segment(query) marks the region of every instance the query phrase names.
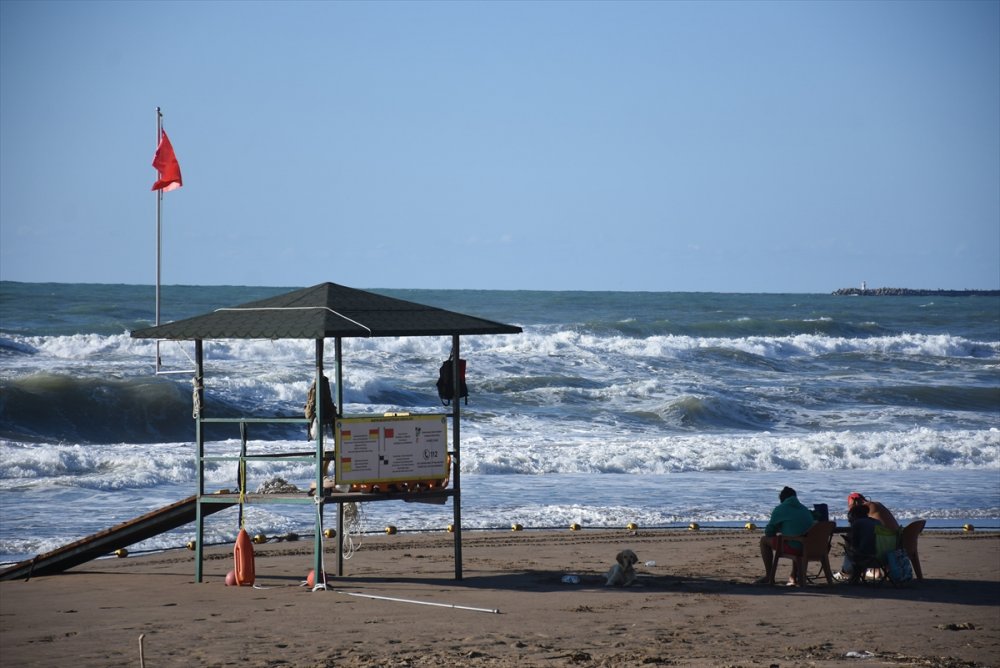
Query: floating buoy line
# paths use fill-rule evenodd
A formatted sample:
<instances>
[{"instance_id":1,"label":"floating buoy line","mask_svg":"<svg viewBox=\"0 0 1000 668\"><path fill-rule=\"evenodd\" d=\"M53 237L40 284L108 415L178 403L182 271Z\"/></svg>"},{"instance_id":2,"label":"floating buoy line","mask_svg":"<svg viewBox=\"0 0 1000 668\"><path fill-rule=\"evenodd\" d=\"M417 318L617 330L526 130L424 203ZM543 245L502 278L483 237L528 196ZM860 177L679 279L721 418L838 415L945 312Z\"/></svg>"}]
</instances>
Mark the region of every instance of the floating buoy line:
<instances>
[{"instance_id":1,"label":"floating buoy line","mask_svg":"<svg viewBox=\"0 0 1000 668\"><path fill-rule=\"evenodd\" d=\"M521 523L514 522L507 528L493 526L485 527L461 527L464 532L485 532L506 531L511 532L554 531L567 530L572 532L589 531L623 531L634 534L641 529L636 522L629 522L623 526L597 525L585 527L575 521L566 526L543 525L535 527L526 526ZM449 533L455 533L455 526L451 523L442 528L428 528L406 529L390 524L381 529L361 530L357 525L356 518L351 518L355 520L345 533L345 554L354 552L359 546L352 541L348 542L350 536L372 535L383 534L389 536L404 534L434 533L442 531ZM702 530L727 532L732 531L753 532L762 530L755 522L747 522L742 526L703 526L697 522L690 522L686 525L678 523L642 527L643 531L678 531L697 532ZM262 532L252 535L252 543L257 544L284 542L295 542L301 540L300 534L293 532L281 535L268 536ZM137 555L168 551L179 547L162 547L139 550L120 548L105 556L120 558ZM924 531L960 531L964 533L973 533L977 529L970 522L959 526L930 527ZM325 528L323 534L326 539L334 539L338 536L334 528ZM231 545L231 540L205 543L205 547ZM190 540L183 546L191 552L197 548L196 541ZM996 531L991 528L986 531Z\"/></svg>"}]
</instances>

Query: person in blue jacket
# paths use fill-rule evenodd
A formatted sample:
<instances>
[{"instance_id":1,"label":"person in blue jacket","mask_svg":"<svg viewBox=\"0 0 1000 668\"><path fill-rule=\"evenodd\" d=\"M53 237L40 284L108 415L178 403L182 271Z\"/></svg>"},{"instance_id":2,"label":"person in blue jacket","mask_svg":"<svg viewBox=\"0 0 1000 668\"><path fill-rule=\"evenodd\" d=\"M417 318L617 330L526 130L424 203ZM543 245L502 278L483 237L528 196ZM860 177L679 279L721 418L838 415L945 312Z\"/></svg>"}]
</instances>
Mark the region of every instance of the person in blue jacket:
<instances>
[{"instance_id":1,"label":"person in blue jacket","mask_svg":"<svg viewBox=\"0 0 1000 668\"><path fill-rule=\"evenodd\" d=\"M799 501L795 490L786 486L781 491L779 495L780 503L772 511L769 521L764 530L764 535L760 541L760 551L765 567L765 575L756 582L760 583L771 582L771 570L778 541L776 536L779 532L784 535L802 535L811 527L815 520L812 512ZM788 541L783 544L783 551L788 554L801 554L802 546L799 541ZM794 570L790 584L795 582Z\"/></svg>"}]
</instances>

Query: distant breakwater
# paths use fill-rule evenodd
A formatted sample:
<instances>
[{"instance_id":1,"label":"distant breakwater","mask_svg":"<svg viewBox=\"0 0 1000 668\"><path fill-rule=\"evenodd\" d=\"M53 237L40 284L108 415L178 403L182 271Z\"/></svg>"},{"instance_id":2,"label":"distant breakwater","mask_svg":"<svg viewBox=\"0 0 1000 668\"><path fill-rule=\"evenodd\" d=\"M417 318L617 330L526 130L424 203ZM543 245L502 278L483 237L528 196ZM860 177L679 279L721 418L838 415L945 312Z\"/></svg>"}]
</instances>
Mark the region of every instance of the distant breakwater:
<instances>
[{"instance_id":1,"label":"distant breakwater","mask_svg":"<svg viewBox=\"0 0 1000 668\"><path fill-rule=\"evenodd\" d=\"M882 287L873 289L863 288L840 288L831 294L841 296L923 296L957 297L974 296L1000 296L1000 290L932 290Z\"/></svg>"}]
</instances>

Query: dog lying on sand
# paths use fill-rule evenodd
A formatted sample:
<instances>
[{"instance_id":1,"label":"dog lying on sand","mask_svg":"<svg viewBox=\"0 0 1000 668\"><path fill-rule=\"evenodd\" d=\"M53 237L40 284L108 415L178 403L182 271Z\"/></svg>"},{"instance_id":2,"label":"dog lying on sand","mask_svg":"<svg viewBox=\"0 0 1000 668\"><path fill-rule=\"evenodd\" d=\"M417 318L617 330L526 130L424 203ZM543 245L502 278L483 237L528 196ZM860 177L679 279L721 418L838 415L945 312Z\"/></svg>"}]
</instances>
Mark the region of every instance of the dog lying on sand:
<instances>
[{"instance_id":1,"label":"dog lying on sand","mask_svg":"<svg viewBox=\"0 0 1000 668\"><path fill-rule=\"evenodd\" d=\"M616 563L609 571L606 576L606 586L611 586L624 587L632 585L636 579L636 573L633 566L639 561L637 556L631 549L626 549L619 552L616 557Z\"/></svg>"}]
</instances>

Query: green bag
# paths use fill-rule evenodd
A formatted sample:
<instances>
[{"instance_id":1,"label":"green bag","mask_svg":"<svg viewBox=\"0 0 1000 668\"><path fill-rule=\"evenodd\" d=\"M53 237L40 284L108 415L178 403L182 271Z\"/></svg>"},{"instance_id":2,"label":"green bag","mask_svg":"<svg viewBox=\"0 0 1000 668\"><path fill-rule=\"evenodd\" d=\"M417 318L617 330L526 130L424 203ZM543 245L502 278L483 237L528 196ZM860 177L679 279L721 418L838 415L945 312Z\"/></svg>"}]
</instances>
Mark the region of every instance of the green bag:
<instances>
[{"instance_id":1,"label":"green bag","mask_svg":"<svg viewBox=\"0 0 1000 668\"><path fill-rule=\"evenodd\" d=\"M876 550L876 556L880 561L884 561L889 553L896 549L899 545L900 532L889 529L883 526L875 526Z\"/></svg>"}]
</instances>

